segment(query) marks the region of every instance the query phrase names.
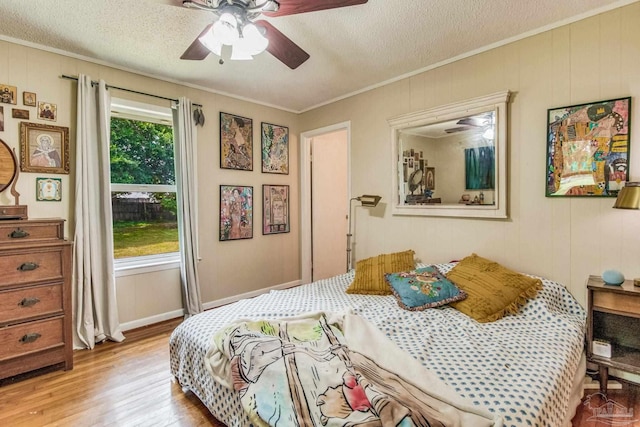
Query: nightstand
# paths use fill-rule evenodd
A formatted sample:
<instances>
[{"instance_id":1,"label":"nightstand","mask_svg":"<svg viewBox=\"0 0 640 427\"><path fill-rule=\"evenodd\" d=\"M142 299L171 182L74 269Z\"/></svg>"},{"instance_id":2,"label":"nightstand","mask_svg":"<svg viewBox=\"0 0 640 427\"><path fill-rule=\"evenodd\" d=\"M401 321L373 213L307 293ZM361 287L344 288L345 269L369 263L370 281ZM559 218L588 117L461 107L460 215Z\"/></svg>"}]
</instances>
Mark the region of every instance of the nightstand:
<instances>
[{"instance_id":1,"label":"nightstand","mask_svg":"<svg viewBox=\"0 0 640 427\"><path fill-rule=\"evenodd\" d=\"M589 361L598 365L599 369L600 390L604 395L607 391L608 371L611 368L636 374L640 374L640 319L640 287L635 287L632 280L627 280L620 286L606 285L600 276L590 276L587 285L588 316L587 323L587 356ZM611 349L611 358L603 355L594 354L593 347L594 340L610 343Z\"/></svg>"}]
</instances>

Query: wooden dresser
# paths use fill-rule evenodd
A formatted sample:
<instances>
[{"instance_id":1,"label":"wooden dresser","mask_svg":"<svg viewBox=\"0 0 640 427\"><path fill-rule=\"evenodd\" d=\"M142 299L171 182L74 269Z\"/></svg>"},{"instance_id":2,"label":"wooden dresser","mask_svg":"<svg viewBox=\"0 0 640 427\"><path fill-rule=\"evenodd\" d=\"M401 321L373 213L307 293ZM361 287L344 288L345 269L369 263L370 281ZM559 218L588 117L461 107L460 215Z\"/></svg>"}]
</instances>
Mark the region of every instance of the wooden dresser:
<instances>
[{"instance_id":1,"label":"wooden dresser","mask_svg":"<svg viewBox=\"0 0 640 427\"><path fill-rule=\"evenodd\" d=\"M52 365L58 365L66 370L73 369L73 359L71 284L71 254L72 244L64 239L64 219L37 219L33 220L0 220L0 379Z\"/></svg>"}]
</instances>

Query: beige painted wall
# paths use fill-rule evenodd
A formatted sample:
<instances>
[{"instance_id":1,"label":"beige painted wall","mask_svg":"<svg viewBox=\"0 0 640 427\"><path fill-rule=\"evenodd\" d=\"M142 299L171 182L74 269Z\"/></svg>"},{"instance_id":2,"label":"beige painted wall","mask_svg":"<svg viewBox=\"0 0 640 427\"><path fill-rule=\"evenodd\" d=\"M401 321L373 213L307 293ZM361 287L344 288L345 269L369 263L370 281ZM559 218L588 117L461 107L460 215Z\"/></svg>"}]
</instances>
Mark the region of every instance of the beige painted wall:
<instances>
[{"instance_id":1,"label":"beige painted wall","mask_svg":"<svg viewBox=\"0 0 640 427\"><path fill-rule=\"evenodd\" d=\"M357 225L357 234L368 236L359 246L359 258L412 248L423 262L444 262L476 252L520 271L547 276L564 283L584 305L586 294L585 282L588 274L599 274L607 268L618 268L628 277L640 277L640 213L612 209L613 200L576 198L549 199L544 197L546 126L546 112L548 108L627 96L633 96L630 180L640 180L640 109L634 105L640 90L640 2L630 5L476 55L302 114L299 128L304 131L347 120L352 122L352 145L351 182L353 195L365 190L382 195L386 210L383 217L363 217ZM508 173L509 197L509 220L420 217L395 217L391 215L391 155L388 119L402 114L500 91L506 89L514 93L510 104Z\"/></svg>"},{"instance_id":2,"label":"beige painted wall","mask_svg":"<svg viewBox=\"0 0 640 427\"><path fill-rule=\"evenodd\" d=\"M18 87L18 105L0 104L4 108L5 130L0 132L0 138L17 150L19 146L19 120L11 118L11 107L29 109L32 122L46 123L70 127L71 163L71 175L53 175L62 178L62 202L35 202L35 178L48 174L21 173L17 187L21 194L20 203L29 205L29 218L61 217L66 219L66 236L73 238L73 192L76 101L76 82L59 77L64 74L75 76L79 73L87 74L95 80L104 79L108 84L173 98L186 96L196 103L202 104L206 119L205 127L198 127L198 166L201 261L199 267L203 302L208 303L270 287L299 281L300 273L298 220L299 216L298 181L298 116L292 113L191 88L44 51L7 42L0 41L0 83ZM179 278L178 270L173 269L147 274L117 278L117 290L121 323L128 323L158 316L181 309ZM250 185L254 187L254 237L250 240L218 242L218 222L219 188L220 184L233 185ZM254 168L252 172L224 170L219 169L219 111L236 114L253 119ZM262 121L290 127L290 175L261 174L260 129ZM291 233L263 236L261 231L262 211L262 184L285 184L291 186ZM22 106L22 94L24 90L36 93L38 100L57 104L59 116L56 123L37 121L35 108ZM168 102L114 90L111 96L158 104L167 106ZM0 204L14 203L5 191L0 196ZM216 62L203 61L202 66L220 69Z\"/></svg>"},{"instance_id":3,"label":"beige painted wall","mask_svg":"<svg viewBox=\"0 0 640 427\"><path fill-rule=\"evenodd\" d=\"M224 301L236 295L250 293L263 288L296 282L300 277L298 136L300 132L347 121L351 121L351 193L382 194L383 200L377 210L385 215L363 215L357 223L358 260L379 253L413 248L424 262L443 262L476 252L522 271L543 275L565 283L584 304L586 276L617 267L628 277L640 277L640 213L612 210L612 199L548 199L544 197L546 112L547 108L626 96L634 97L630 178L640 181L640 135L636 130L640 113L634 102L640 91L640 2L538 35L360 94L300 115L23 46L0 40L0 83L18 86L20 109L23 90L36 92L39 100L58 104L58 126L70 126L73 165L76 84L59 76L84 73L110 84L170 97L186 96L202 105L207 118L205 128L198 128L199 206L202 260L199 267L204 302ZM486 220L451 218L395 217L390 215L391 152L387 119L397 115L506 89L514 93L509 112L509 220ZM152 317L181 308L176 270L117 279L122 323ZM218 193L221 184L254 185L254 238L250 240L218 242ZM221 110L254 119L254 172L219 170L218 114ZM35 202L35 178L44 174L22 173L18 185L22 203L29 205L31 218L60 217L67 219L67 236L73 235L73 167L70 175L57 175L63 182L63 202ZM290 130L290 175L260 174L260 121L288 126ZM291 233L261 236L261 184L286 184L291 186ZM11 106L4 103L5 128L0 138L17 149L19 142L18 119L11 119ZM146 102L157 102L150 98L114 91L115 96ZM0 194L0 204L13 202L5 193ZM35 108L28 107L35 122ZM203 66L219 67L205 62Z\"/></svg>"}]
</instances>

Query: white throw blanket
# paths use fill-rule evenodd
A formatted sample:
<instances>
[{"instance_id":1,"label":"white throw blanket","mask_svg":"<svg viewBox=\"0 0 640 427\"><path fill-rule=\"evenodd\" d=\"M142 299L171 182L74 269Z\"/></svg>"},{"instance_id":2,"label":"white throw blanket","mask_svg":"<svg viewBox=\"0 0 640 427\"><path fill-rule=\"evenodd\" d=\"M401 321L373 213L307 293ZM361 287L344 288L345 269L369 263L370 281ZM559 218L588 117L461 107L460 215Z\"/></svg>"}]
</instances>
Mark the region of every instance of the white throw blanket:
<instances>
[{"instance_id":1,"label":"white throw blanket","mask_svg":"<svg viewBox=\"0 0 640 427\"><path fill-rule=\"evenodd\" d=\"M237 321L218 332L213 339L206 358L206 366L218 382L239 392L243 407L253 424L259 426L432 426L502 426L502 419L468 402L409 355L402 351L366 320L351 313L310 313L301 316L278 320L251 320Z\"/></svg>"}]
</instances>

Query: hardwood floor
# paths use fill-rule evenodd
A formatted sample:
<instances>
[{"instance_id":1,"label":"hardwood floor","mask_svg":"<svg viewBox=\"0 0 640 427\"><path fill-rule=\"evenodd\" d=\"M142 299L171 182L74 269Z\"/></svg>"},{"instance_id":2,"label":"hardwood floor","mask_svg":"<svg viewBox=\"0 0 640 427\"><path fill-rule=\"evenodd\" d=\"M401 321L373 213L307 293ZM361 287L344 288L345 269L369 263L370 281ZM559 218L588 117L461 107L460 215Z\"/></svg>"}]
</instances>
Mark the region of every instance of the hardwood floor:
<instances>
[{"instance_id":1,"label":"hardwood floor","mask_svg":"<svg viewBox=\"0 0 640 427\"><path fill-rule=\"evenodd\" d=\"M18 381L4 380L0 385L0 426L74 426L221 426L198 399L190 393L186 395L170 374L168 340L171 332L182 320L178 319L127 332L125 341L119 344L108 342L98 345L93 351L83 350L74 352L74 369L70 371L55 371Z\"/></svg>"},{"instance_id":2,"label":"hardwood floor","mask_svg":"<svg viewBox=\"0 0 640 427\"><path fill-rule=\"evenodd\" d=\"M572 427L600 427L608 426L633 427L640 427L640 387L636 385L632 385L628 383L622 383L622 389L609 389L606 398L599 393L598 390L585 390L582 403L578 406L576 414L572 421ZM598 415L597 408L608 404L608 407L613 411L615 417L607 417L607 413Z\"/></svg>"},{"instance_id":3,"label":"hardwood floor","mask_svg":"<svg viewBox=\"0 0 640 427\"><path fill-rule=\"evenodd\" d=\"M155 325L127 332L125 342L118 344L109 342L98 345L93 351L75 351L74 356L74 369L70 371L50 371L41 375L0 381L0 426L22 427L59 426L87 427L102 426L222 426L193 394L184 394L170 374L168 340L172 330L181 322L180 318ZM640 387L623 384L622 390L610 390L608 398L618 405L618 412L633 408L633 421L614 425L629 427L633 426L640 427L640 403ZM586 396L592 395L591 406L581 404L572 422L573 427L599 427L613 424L604 422L604 418L593 418L594 413L592 409L605 402L596 394L597 390L587 390Z\"/></svg>"}]
</instances>

